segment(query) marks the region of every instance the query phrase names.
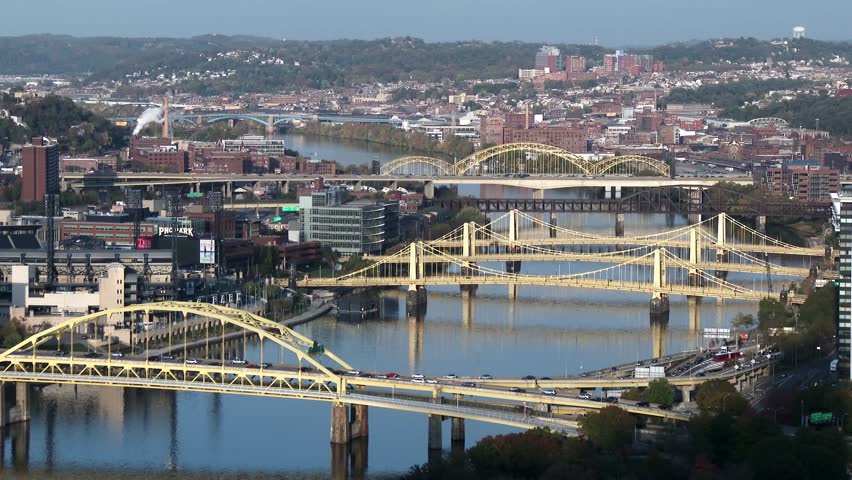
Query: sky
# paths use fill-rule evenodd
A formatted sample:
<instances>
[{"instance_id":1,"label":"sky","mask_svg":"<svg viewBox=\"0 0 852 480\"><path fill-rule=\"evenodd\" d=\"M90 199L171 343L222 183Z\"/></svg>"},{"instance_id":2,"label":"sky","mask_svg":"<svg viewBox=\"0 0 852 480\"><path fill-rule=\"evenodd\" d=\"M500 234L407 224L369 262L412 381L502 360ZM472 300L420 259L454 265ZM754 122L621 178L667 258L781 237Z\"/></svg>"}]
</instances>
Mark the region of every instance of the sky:
<instances>
[{"instance_id":1,"label":"sky","mask_svg":"<svg viewBox=\"0 0 852 480\"><path fill-rule=\"evenodd\" d=\"M242 34L298 40L354 38L368 39L392 36L414 36L428 41L495 40L589 44L597 43L607 46L648 46L671 42L726 37L751 36L764 39L791 36L792 26L806 26L808 37L825 40L852 40L848 25L852 12L852 1L844 0L377 0L3 0L0 36L12 36L39 33L69 34L77 36L185 37L203 34ZM7 21L14 18L28 18L24 21Z\"/></svg>"}]
</instances>

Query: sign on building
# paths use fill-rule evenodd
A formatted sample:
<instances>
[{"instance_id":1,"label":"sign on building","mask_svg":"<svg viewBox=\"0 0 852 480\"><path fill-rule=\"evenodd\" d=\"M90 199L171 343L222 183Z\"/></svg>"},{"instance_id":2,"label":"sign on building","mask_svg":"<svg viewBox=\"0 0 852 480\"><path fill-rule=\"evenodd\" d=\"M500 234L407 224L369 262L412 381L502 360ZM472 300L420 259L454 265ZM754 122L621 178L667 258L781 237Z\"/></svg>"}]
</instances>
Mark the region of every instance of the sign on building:
<instances>
[{"instance_id":1,"label":"sign on building","mask_svg":"<svg viewBox=\"0 0 852 480\"><path fill-rule=\"evenodd\" d=\"M729 338L731 334L731 330L728 328L703 328L703 336L706 338L717 338L724 339Z\"/></svg>"},{"instance_id":2,"label":"sign on building","mask_svg":"<svg viewBox=\"0 0 852 480\"><path fill-rule=\"evenodd\" d=\"M201 239L199 242L199 263L207 265L215 264L215 248L216 250L215 240L211 239Z\"/></svg>"}]
</instances>

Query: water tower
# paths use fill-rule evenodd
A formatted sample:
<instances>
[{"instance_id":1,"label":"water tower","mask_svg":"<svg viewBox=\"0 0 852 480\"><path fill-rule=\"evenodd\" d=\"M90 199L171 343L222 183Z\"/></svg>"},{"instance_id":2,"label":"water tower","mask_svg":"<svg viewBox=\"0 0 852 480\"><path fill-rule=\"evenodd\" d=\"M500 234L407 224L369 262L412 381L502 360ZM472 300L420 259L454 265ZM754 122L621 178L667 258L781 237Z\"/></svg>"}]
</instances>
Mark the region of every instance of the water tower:
<instances>
[{"instance_id":1,"label":"water tower","mask_svg":"<svg viewBox=\"0 0 852 480\"><path fill-rule=\"evenodd\" d=\"M793 29L793 39L801 39L805 38L805 35L806 31L805 27L799 26L795 26Z\"/></svg>"}]
</instances>

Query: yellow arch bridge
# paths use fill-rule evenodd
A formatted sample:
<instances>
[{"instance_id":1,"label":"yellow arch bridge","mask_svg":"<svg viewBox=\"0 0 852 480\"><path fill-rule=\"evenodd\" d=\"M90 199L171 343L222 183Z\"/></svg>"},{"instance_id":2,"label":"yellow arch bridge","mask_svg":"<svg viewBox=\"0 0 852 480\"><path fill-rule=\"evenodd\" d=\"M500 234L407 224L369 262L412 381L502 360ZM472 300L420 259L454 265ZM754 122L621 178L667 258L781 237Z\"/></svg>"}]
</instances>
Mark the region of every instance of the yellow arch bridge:
<instances>
[{"instance_id":1,"label":"yellow arch bridge","mask_svg":"<svg viewBox=\"0 0 852 480\"><path fill-rule=\"evenodd\" d=\"M473 386L458 378L437 380L361 375L353 367L320 344L287 327L251 313L223 306L185 302L165 302L127 306L72 318L29 337L0 354L0 382L16 383L15 401L7 420L14 422L29 419L29 383L50 383L237 394L329 402L332 406L331 441L338 444L368 433L368 406L428 414L430 448L440 448L442 419L452 419L454 440L463 439L465 418L523 428L548 427L569 435L576 434L574 418L567 415L602 407L599 403L544 391L532 393L507 391L506 381L480 382ZM553 383L553 388L580 388L646 386L648 379L608 378L569 380ZM634 405L622 405L634 414L686 420L685 414ZM711 377L678 380L678 388L692 388ZM725 373L735 382L744 375L759 375L763 370ZM245 360L249 341L260 353L252 363ZM121 335L116 325L131 325L129 339ZM0 412L6 414L7 402L0 393Z\"/></svg>"},{"instance_id":2,"label":"yellow arch bridge","mask_svg":"<svg viewBox=\"0 0 852 480\"><path fill-rule=\"evenodd\" d=\"M480 150L453 163L438 158L423 156L408 156L395 159L381 166L381 175L401 174L447 176L474 175L502 175L523 174L546 175L596 175L617 174L670 176L670 167L666 162L640 155L609 156L599 160L592 160L557 147L536 143L507 143Z\"/></svg>"}]
</instances>

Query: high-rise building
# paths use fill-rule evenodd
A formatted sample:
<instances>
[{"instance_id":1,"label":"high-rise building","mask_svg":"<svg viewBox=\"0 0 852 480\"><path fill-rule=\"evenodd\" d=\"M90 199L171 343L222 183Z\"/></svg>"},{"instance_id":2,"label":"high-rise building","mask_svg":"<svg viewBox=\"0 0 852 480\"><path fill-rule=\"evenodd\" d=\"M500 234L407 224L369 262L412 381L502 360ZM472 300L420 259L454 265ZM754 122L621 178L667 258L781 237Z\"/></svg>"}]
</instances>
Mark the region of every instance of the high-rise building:
<instances>
[{"instance_id":1,"label":"high-rise building","mask_svg":"<svg viewBox=\"0 0 852 480\"><path fill-rule=\"evenodd\" d=\"M850 371L850 349L852 345L852 189L844 189L843 194L840 198L839 230L840 260L840 280L838 300L838 308L839 318L837 330L837 346L839 361L838 375L842 378L852 378L852 371Z\"/></svg>"},{"instance_id":2,"label":"high-rise building","mask_svg":"<svg viewBox=\"0 0 852 480\"><path fill-rule=\"evenodd\" d=\"M574 73L585 72L587 68L586 65L586 58L582 56L572 56L570 55L565 57L565 66L566 70L569 74Z\"/></svg>"},{"instance_id":3,"label":"high-rise building","mask_svg":"<svg viewBox=\"0 0 852 480\"><path fill-rule=\"evenodd\" d=\"M43 137L34 137L29 145L23 146L23 170L22 174L23 180L21 200L27 202L42 201L45 194L59 193L59 170L60 166L58 145L50 144Z\"/></svg>"},{"instance_id":4,"label":"high-rise building","mask_svg":"<svg viewBox=\"0 0 852 480\"><path fill-rule=\"evenodd\" d=\"M369 200L358 200L345 203L347 193L342 190L329 190L300 197L300 236L302 241L319 241L323 246L327 246L344 255L379 254L399 240L400 231L399 222L400 202L388 202Z\"/></svg>"},{"instance_id":5,"label":"high-rise building","mask_svg":"<svg viewBox=\"0 0 852 480\"><path fill-rule=\"evenodd\" d=\"M542 70L548 67L551 73L561 70L560 59L560 52L558 48L553 46L542 46L536 54L535 61L535 69Z\"/></svg>"}]
</instances>

